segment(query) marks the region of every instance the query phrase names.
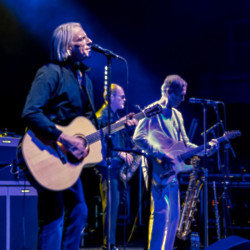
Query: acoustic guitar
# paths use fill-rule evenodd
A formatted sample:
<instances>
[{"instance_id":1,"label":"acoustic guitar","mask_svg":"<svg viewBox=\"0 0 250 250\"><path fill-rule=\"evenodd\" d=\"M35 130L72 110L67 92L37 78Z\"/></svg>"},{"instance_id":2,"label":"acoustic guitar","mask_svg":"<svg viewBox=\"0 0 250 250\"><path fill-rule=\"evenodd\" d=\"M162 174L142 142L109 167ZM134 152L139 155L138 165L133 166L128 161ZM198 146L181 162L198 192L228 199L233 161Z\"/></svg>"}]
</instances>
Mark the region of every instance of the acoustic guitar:
<instances>
[{"instance_id":1,"label":"acoustic guitar","mask_svg":"<svg viewBox=\"0 0 250 250\"><path fill-rule=\"evenodd\" d=\"M79 160L74 157L58 142L43 138L35 133L32 130L28 130L23 139L22 144L22 153L26 164L30 172L38 183L47 189L57 191L64 190L72 186L76 182L80 175L83 168L88 167L92 167L103 160L101 139L103 139L108 132L108 127L105 127L97 131L91 122L91 121L84 117L81 116L76 118L67 126L56 125L56 127L64 133L72 136L76 136L82 138L86 146L89 150L87 156ZM132 116L138 121L145 117L150 117L161 112L162 110L161 105L157 104L143 110L143 111ZM126 119L120 120L110 126L110 132L114 133L125 128Z\"/></svg>"}]
</instances>

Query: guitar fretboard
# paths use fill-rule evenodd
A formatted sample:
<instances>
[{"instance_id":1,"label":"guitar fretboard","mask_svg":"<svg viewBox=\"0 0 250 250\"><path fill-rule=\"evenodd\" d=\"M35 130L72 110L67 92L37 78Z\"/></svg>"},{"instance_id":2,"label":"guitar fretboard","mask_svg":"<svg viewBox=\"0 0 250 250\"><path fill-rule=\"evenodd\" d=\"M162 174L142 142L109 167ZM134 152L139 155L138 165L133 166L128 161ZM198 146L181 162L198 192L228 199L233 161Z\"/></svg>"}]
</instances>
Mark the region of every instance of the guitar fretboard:
<instances>
[{"instance_id":1,"label":"guitar fretboard","mask_svg":"<svg viewBox=\"0 0 250 250\"><path fill-rule=\"evenodd\" d=\"M94 143L100 140L104 136L108 134L108 127L105 127L97 131L96 132L86 136L86 139L90 145L91 144ZM126 119L125 120L119 121L113 124L111 124L110 129L111 134L118 131L123 129L125 127ZM140 120L145 117L145 113L143 111L141 112L136 114L132 117L139 121Z\"/></svg>"},{"instance_id":2,"label":"guitar fretboard","mask_svg":"<svg viewBox=\"0 0 250 250\"><path fill-rule=\"evenodd\" d=\"M187 159L197 154L203 150L204 150L204 145L201 145L197 147L180 155L180 158L183 160ZM226 140L225 136L221 136L223 137L219 137L217 140L219 144L220 143ZM209 147L209 143L207 143L206 145L207 149Z\"/></svg>"}]
</instances>

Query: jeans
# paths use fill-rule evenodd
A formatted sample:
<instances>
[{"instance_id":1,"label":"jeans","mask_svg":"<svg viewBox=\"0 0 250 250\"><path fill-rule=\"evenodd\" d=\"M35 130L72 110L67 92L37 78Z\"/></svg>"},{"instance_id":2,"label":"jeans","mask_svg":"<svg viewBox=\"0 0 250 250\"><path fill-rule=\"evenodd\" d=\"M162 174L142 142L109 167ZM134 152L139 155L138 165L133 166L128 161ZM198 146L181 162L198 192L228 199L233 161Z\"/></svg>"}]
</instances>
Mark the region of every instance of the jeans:
<instances>
[{"instance_id":1,"label":"jeans","mask_svg":"<svg viewBox=\"0 0 250 250\"><path fill-rule=\"evenodd\" d=\"M87 214L88 212L80 179L70 188L66 190L57 192L45 189L40 186L37 188L38 194L38 212L39 226L38 245L38 249L45 250L58 250L62 249L73 250L78 250L80 245L81 233L83 229L87 222Z\"/></svg>"}]
</instances>

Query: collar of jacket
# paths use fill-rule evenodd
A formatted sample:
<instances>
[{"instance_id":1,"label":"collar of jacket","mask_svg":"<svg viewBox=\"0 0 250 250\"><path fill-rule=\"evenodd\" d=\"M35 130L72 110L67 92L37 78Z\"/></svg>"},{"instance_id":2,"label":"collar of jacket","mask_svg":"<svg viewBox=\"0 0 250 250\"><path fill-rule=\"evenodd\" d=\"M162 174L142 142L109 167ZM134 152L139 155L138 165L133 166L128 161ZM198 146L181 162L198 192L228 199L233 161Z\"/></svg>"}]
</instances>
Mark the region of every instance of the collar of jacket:
<instances>
[{"instance_id":1,"label":"collar of jacket","mask_svg":"<svg viewBox=\"0 0 250 250\"><path fill-rule=\"evenodd\" d=\"M88 72L92 70L92 69L81 62L71 62L68 60L61 62L56 61L52 61L52 63L54 63L64 67L68 67L71 68L72 71L75 72L78 70L80 70L82 72Z\"/></svg>"}]
</instances>

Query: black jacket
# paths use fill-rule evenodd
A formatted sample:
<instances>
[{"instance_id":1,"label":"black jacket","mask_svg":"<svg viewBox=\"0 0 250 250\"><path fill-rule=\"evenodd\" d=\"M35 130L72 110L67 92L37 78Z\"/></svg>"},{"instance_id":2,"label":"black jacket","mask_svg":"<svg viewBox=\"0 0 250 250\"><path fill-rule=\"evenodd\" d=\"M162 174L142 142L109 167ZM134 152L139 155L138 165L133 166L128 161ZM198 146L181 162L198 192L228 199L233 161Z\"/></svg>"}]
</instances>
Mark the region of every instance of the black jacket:
<instances>
[{"instance_id":1,"label":"black jacket","mask_svg":"<svg viewBox=\"0 0 250 250\"><path fill-rule=\"evenodd\" d=\"M91 104L93 107L93 87L91 81L85 73L88 68L82 64L78 65L66 63L49 63L39 69L36 75L26 101L22 116L27 126L35 132L52 139L57 139L62 132L56 128L54 124L67 125L77 116L85 116L94 122L93 113L91 109ZM86 92L81 88L77 79L76 70L80 69L86 80L84 81L89 98L87 98Z\"/></svg>"}]
</instances>

